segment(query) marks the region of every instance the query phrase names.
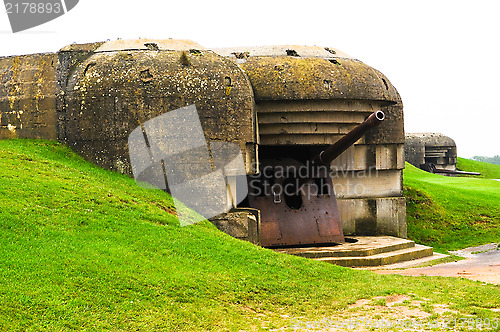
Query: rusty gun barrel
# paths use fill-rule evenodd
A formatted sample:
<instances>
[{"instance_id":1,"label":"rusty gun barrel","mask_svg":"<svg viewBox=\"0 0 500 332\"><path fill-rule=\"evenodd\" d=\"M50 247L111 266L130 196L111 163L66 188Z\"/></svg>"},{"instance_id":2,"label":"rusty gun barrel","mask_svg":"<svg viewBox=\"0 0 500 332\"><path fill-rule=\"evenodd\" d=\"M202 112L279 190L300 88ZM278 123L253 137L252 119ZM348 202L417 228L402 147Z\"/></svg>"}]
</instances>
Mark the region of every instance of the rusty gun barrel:
<instances>
[{"instance_id":1,"label":"rusty gun barrel","mask_svg":"<svg viewBox=\"0 0 500 332\"><path fill-rule=\"evenodd\" d=\"M467 175L480 176L481 174L482 173L476 172L471 172L455 170L441 169L436 167L436 165L432 163L429 163L424 165L423 169L429 172L437 174L446 174L463 175Z\"/></svg>"},{"instance_id":2,"label":"rusty gun barrel","mask_svg":"<svg viewBox=\"0 0 500 332\"><path fill-rule=\"evenodd\" d=\"M312 159L312 163L310 167L314 167L325 166L329 167L330 163L351 146L367 132L368 130L377 126L385 119L385 113L379 110L373 113L369 116L361 123L340 139L335 144L331 145L321 152L314 158ZM302 186L312 178L306 177L298 179L297 193L299 192Z\"/></svg>"},{"instance_id":3,"label":"rusty gun barrel","mask_svg":"<svg viewBox=\"0 0 500 332\"><path fill-rule=\"evenodd\" d=\"M324 150L316 156L313 160L313 165L319 166L324 165L328 165L352 145L365 134L368 130L377 126L385 119L385 113L379 110L371 114L367 119L352 130L347 134L340 139L335 143Z\"/></svg>"},{"instance_id":4,"label":"rusty gun barrel","mask_svg":"<svg viewBox=\"0 0 500 332\"><path fill-rule=\"evenodd\" d=\"M433 172L436 173L448 174L465 175L470 175L479 176L482 174L478 172L472 172L453 170L441 169L437 169Z\"/></svg>"}]
</instances>

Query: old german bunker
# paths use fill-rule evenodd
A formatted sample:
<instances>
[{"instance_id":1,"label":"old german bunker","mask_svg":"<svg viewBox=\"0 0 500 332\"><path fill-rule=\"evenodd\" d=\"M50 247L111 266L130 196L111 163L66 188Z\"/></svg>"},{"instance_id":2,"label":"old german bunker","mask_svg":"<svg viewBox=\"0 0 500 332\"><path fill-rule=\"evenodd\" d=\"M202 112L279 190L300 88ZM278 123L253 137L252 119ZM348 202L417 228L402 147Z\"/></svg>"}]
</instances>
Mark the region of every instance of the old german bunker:
<instances>
[{"instance_id":1,"label":"old german bunker","mask_svg":"<svg viewBox=\"0 0 500 332\"><path fill-rule=\"evenodd\" d=\"M373 112L381 109L386 115L386 120L379 126L370 131L331 163L333 184L344 235L390 235L406 237L405 200L402 196L402 171L404 167L404 139L402 103L397 91L383 74L361 62L332 48L289 46L254 47L217 50L240 65L249 78L254 91L259 141L259 157L261 164L270 160L275 163L277 158L286 164L292 162L304 163L310 160L326 146L336 142Z\"/></svg>"},{"instance_id":2,"label":"old german bunker","mask_svg":"<svg viewBox=\"0 0 500 332\"><path fill-rule=\"evenodd\" d=\"M133 129L166 112L195 104L207 140L231 142L238 145L243 155L246 175L258 179L265 167L306 167L317 155L361 124L372 114L378 114L381 124L364 132L328 165L328 174L308 176L290 193L279 192L251 195L229 213L212 220L219 228L236 237L271 246L337 242L345 235L388 235L406 238L406 212L402 188L402 173L404 166L404 151L403 106L398 92L383 74L360 61L332 48L296 46L251 47L209 50L191 41L139 39L68 45L58 52L0 58L0 139L23 138L57 140L66 144L89 161L104 168L132 175L127 139ZM307 219L304 228L285 229L284 222L296 218ZM299 191L308 180L308 189L316 185L316 191L307 195ZM266 179L271 182L296 180L289 173L284 180ZM306 239L307 228L315 230L310 239Z\"/></svg>"},{"instance_id":3,"label":"old german bunker","mask_svg":"<svg viewBox=\"0 0 500 332\"><path fill-rule=\"evenodd\" d=\"M456 171L457 155L457 150L455 141L449 137L439 133L407 133L405 136L405 160L409 163L421 169L429 171L434 167L435 168L452 171Z\"/></svg>"},{"instance_id":4,"label":"old german bunker","mask_svg":"<svg viewBox=\"0 0 500 332\"><path fill-rule=\"evenodd\" d=\"M450 176L463 175L481 175L481 173L475 172L469 172L457 170L457 149L454 139L439 133L407 133L405 136L405 161L427 172Z\"/></svg>"}]
</instances>

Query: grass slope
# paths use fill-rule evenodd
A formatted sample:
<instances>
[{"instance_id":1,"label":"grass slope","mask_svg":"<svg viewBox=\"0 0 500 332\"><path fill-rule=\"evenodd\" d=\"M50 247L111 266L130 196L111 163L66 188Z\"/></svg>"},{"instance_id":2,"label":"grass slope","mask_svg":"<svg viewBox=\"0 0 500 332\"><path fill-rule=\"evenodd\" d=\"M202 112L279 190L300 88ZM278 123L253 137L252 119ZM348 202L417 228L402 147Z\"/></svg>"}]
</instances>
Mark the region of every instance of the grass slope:
<instances>
[{"instance_id":1,"label":"grass slope","mask_svg":"<svg viewBox=\"0 0 500 332\"><path fill-rule=\"evenodd\" d=\"M444 303L459 311L458 317L468 314L475 318L500 318L500 314L487 308L500 308L500 287L466 280L430 277L379 276L367 271L354 270L296 257L279 254L232 238L220 232L207 222L181 228L171 212L172 198L160 191L141 189L128 177L100 169L84 161L67 148L53 142L18 140L0 141L0 331L123 330L157 330L180 331L223 330L263 330L288 326L292 317L315 320L339 314L340 310L359 299L391 294L406 294L417 299L427 298L430 303Z\"/></svg>"},{"instance_id":2,"label":"grass slope","mask_svg":"<svg viewBox=\"0 0 500 332\"><path fill-rule=\"evenodd\" d=\"M500 179L500 165L497 165L489 163L471 160L470 159L458 158L457 161L457 167L459 170L473 172L480 172L481 176L480 177L492 179Z\"/></svg>"},{"instance_id":3,"label":"grass slope","mask_svg":"<svg viewBox=\"0 0 500 332\"><path fill-rule=\"evenodd\" d=\"M500 182L482 178L460 177L449 177L425 172L407 163L404 173L404 187L407 204L408 236L420 243L431 245L438 251L460 249L471 246L500 241ZM469 171L476 171L478 168L470 168Z\"/></svg>"}]
</instances>

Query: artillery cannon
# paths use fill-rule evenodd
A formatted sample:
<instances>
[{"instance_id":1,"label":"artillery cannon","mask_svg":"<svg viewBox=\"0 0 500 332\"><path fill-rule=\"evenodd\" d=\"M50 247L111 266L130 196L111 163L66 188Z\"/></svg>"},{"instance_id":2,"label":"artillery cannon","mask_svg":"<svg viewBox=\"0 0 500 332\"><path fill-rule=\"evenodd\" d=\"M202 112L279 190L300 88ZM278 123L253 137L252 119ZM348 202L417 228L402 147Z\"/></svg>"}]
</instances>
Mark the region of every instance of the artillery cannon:
<instances>
[{"instance_id":1,"label":"artillery cannon","mask_svg":"<svg viewBox=\"0 0 500 332\"><path fill-rule=\"evenodd\" d=\"M385 75L359 60L331 47L286 45L209 50L191 41L138 39L67 45L58 52L0 58L0 79L4 86L16 86L20 89L0 89L0 138L22 138L59 140L96 165L133 176L128 137L140 125L146 134L145 123L174 110L195 104L206 142L235 143L240 149L245 171L227 176L227 192L221 195L222 205L245 210L240 213L230 213L210 219L220 229L237 238L259 243L259 233L266 246L342 242L342 232L351 235L388 235L406 237L405 201L400 180L404 166L403 106L398 92ZM329 151L317 156L325 147L332 145L376 110L383 110L388 119L329 165L326 161ZM220 170L218 144L207 144L208 155L193 153L190 158L197 167L209 164L209 174ZM291 194L274 195L271 189L268 194L257 192L267 184L287 184ZM240 203L244 195L236 195L242 187L246 193L247 182L237 180L249 176L255 186L253 196ZM292 238L284 223L281 227L272 217L272 212L284 220L293 219ZM290 172L305 170L305 175L276 176L277 167ZM337 167L337 174L353 174L335 178L335 191L329 168ZM265 220L261 231L259 227L259 205ZM252 177L259 170L268 176ZM178 129L192 128L193 121ZM342 151L336 147L331 149L338 155ZM369 173L374 169L378 170L375 177ZM347 189L367 188L359 192ZM316 229L301 231L300 227ZM284 204L273 203L282 199Z\"/></svg>"},{"instance_id":2,"label":"artillery cannon","mask_svg":"<svg viewBox=\"0 0 500 332\"><path fill-rule=\"evenodd\" d=\"M405 160L409 163L425 171L436 174L440 174L452 176L455 175L469 175L478 176L482 173L460 171L456 170L457 158L457 149L455 141L449 137L439 133L407 133L405 137Z\"/></svg>"},{"instance_id":3,"label":"artillery cannon","mask_svg":"<svg viewBox=\"0 0 500 332\"><path fill-rule=\"evenodd\" d=\"M304 161L287 158L262 160L259 173L250 177L248 203L250 207L261 210L261 228L260 237L261 245L266 247L328 244L345 242L338 208L335 193L330 163L363 136L367 131L381 123L386 118L382 110L373 113L364 121L332 145L323 150L312 159Z\"/></svg>"},{"instance_id":4,"label":"artillery cannon","mask_svg":"<svg viewBox=\"0 0 500 332\"><path fill-rule=\"evenodd\" d=\"M468 175L479 176L482 174L478 172L471 172L454 170L437 168L435 164L431 163L428 163L423 165L422 169L428 172L436 174L440 174L459 175Z\"/></svg>"}]
</instances>

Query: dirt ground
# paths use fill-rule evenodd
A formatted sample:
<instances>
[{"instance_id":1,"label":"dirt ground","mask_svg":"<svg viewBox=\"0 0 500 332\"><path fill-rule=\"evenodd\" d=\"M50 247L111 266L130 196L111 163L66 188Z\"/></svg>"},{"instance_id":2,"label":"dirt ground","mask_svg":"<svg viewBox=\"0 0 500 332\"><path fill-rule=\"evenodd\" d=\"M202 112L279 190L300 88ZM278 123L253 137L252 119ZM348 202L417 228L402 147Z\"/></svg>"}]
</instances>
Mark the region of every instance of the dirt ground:
<instances>
[{"instance_id":1,"label":"dirt ground","mask_svg":"<svg viewBox=\"0 0 500 332\"><path fill-rule=\"evenodd\" d=\"M450 253L466 258L467 259L454 262L419 268L413 268L402 270L376 270L375 273L384 274L396 274L414 276L420 276L424 275L433 276L460 277L467 278L473 280L500 285L500 243L493 243L481 246L468 248Z\"/></svg>"},{"instance_id":2,"label":"dirt ground","mask_svg":"<svg viewBox=\"0 0 500 332\"><path fill-rule=\"evenodd\" d=\"M489 329L476 324L482 324L473 317L464 315L444 304L437 304L425 298L420 298L412 293L408 295L393 295L376 297L369 299L361 299L335 316L309 321L299 318L290 318L290 325L281 329L271 330L275 332L292 330L304 332L321 331L445 331L463 331ZM489 310L499 312L500 308L493 308Z\"/></svg>"},{"instance_id":3,"label":"dirt ground","mask_svg":"<svg viewBox=\"0 0 500 332\"><path fill-rule=\"evenodd\" d=\"M427 331L444 330L449 331L480 330L486 327L476 326L477 322L474 317L465 316L450 308L445 304L432 303L429 299L421 298L413 294L406 295L392 295L359 300L341 312L337 316L324 318L313 321L307 321L302 318L290 318L290 323L288 327L271 331L287 331L291 329L297 331L376 331L393 331L410 330ZM492 284L500 284L500 243L494 243L451 252L455 255L467 258L464 260L421 268L374 270L373 272L381 274L397 274L413 276L429 275L434 276L461 277ZM500 308L490 308L491 311L500 312ZM466 325L472 322L473 326Z\"/></svg>"}]
</instances>

